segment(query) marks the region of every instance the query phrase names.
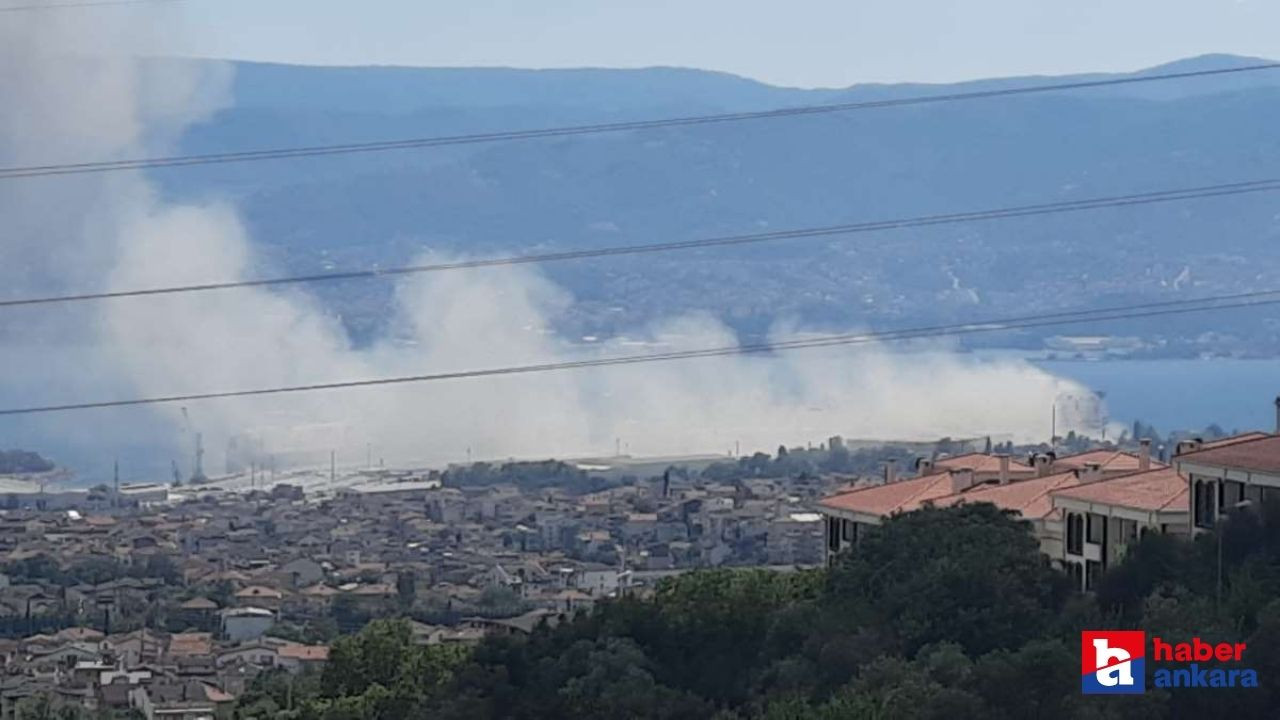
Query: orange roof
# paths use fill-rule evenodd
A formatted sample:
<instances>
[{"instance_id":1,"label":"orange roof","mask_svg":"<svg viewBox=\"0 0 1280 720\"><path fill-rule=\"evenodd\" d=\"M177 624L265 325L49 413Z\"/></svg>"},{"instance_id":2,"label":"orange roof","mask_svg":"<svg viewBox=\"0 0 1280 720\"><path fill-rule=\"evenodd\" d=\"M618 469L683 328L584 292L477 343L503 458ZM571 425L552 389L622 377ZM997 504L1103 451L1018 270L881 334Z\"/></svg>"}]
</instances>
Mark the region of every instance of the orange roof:
<instances>
[{"instance_id":1,"label":"orange roof","mask_svg":"<svg viewBox=\"0 0 1280 720\"><path fill-rule=\"evenodd\" d=\"M279 599L283 597L283 593L276 589L263 586L249 586L235 593L235 597L240 598L256 598L260 597L267 598Z\"/></svg>"},{"instance_id":2,"label":"orange roof","mask_svg":"<svg viewBox=\"0 0 1280 720\"><path fill-rule=\"evenodd\" d=\"M1050 493L1055 490L1079 485L1080 481L1074 470L1010 483L1006 485L979 485L967 491L938 499L934 504L940 506L951 506L962 502L970 503L989 502L1002 509L1018 512L1025 519L1041 519L1051 514L1053 510Z\"/></svg>"},{"instance_id":3,"label":"orange roof","mask_svg":"<svg viewBox=\"0 0 1280 720\"><path fill-rule=\"evenodd\" d=\"M289 643L280 647L277 652L279 656L304 661L324 661L328 659L329 655L329 647L320 645L320 646L305 645L293 643Z\"/></svg>"},{"instance_id":4,"label":"orange roof","mask_svg":"<svg viewBox=\"0 0 1280 720\"><path fill-rule=\"evenodd\" d=\"M950 471L921 477L897 481L892 483L860 488L826 498L818 504L823 507L880 516L884 516L907 509L913 509L927 500L939 498L952 493L952 481Z\"/></svg>"},{"instance_id":5,"label":"orange roof","mask_svg":"<svg viewBox=\"0 0 1280 720\"><path fill-rule=\"evenodd\" d=\"M936 470L948 470L971 469L976 473L998 473L1000 469L1000 458L995 455L975 452L951 457L938 458L933 462ZM1010 473L1021 473L1034 472L1032 468L1016 459L1010 458Z\"/></svg>"},{"instance_id":6,"label":"orange roof","mask_svg":"<svg viewBox=\"0 0 1280 720\"><path fill-rule=\"evenodd\" d=\"M217 603L209 599L202 597L196 597L180 604L180 609L195 610L215 610L219 607Z\"/></svg>"},{"instance_id":7,"label":"orange roof","mask_svg":"<svg viewBox=\"0 0 1280 720\"><path fill-rule=\"evenodd\" d=\"M1213 447L1177 456L1177 461L1188 461L1199 464L1225 467L1237 469L1280 474L1280 435L1267 435L1260 438L1223 443L1221 441Z\"/></svg>"},{"instance_id":8,"label":"orange roof","mask_svg":"<svg viewBox=\"0 0 1280 720\"><path fill-rule=\"evenodd\" d=\"M175 656L206 655L212 653L212 634L203 632L194 632L190 633L177 633L170 636L169 645L169 654Z\"/></svg>"},{"instance_id":9,"label":"orange roof","mask_svg":"<svg viewBox=\"0 0 1280 720\"><path fill-rule=\"evenodd\" d=\"M1140 459L1138 455L1124 451L1099 449L1062 457L1055 461L1055 467L1076 468L1081 468L1090 463L1097 463L1103 470L1112 472L1121 471L1129 471L1136 472L1140 470ZM1157 468L1166 466L1155 459L1150 459L1150 468Z\"/></svg>"},{"instance_id":10,"label":"orange roof","mask_svg":"<svg viewBox=\"0 0 1280 720\"><path fill-rule=\"evenodd\" d=\"M1173 468L1161 468L1152 471L1124 476L1053 493L1055 497L1150 512L1169 510L1174 511L1187 511L1189 507L1189 494L1187 482Z\"/></svg>"},{"instance_id":11,"label":"orange roof","mask_svg":"<svg viewBox=\"0 0 1280 720\"><path fill-rule=\"evenodd\" d=\"M1241 442L1245 442L1269 437L1268 434L1256 431L1253 431L1202 443L1201 450L1206 450L1233 444Z\"/></svg>"}]
</instances>

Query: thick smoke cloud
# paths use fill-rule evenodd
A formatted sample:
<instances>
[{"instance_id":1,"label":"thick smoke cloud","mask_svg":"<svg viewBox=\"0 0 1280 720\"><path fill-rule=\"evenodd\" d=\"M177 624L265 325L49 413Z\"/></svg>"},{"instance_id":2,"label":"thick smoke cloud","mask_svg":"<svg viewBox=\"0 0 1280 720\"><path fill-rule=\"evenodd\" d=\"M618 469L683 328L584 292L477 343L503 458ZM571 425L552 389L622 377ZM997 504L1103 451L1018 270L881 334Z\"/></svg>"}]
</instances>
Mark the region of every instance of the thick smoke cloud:
<instances>
[{"instance_id":1,"label":"thick smoke cloud","mask_svg":"<svg viewBox=\"0 0 1280 720\"><path fill-rule=\"evenodd\" d=\"M175 457L188 473L194 432L204 434L210 473L221 471L225 449L235 441L234 458L273 456L281 464L316 462L334 448L345 463L363 461L368 451L391 462L442 462L466 458L608 455L620 440L632 454L747 451L841 435L881 439L996 434L1024 439L1048 435L1049 409L1056 396L1085 391L1020 362L974 363L940 352L903 354L865 347L799 352L774 358L743 357L382 388L25 418L0 424L0 444L24 445L77 461L92 477L123 451L153 474ZM303 289L234 291L17 311L0 318L3 353L0 395L6 405L199 392L512 365L641 352L732 345L734 335L711 314L691 314L635 329L628 337L583 347L556 336L549 327L574 300L532 268L508 268L445 273L405 280L398 286L394 337L356 350L335 318ZM125 289L262 275L263 265L233 206L215 198L201 204L165 202L159 189L139 173L7 181L0 189L0 293L13 297L75 289ZM6 166L145 155L168 151L186 126L204 120L230 100L230 69L209 63L138 62L123 54L77 57L89 32L100 50L111 27L20 17L0 27L0 160ZM113 29L126 52L137 27Z\"/></svg>"}]
</instances>

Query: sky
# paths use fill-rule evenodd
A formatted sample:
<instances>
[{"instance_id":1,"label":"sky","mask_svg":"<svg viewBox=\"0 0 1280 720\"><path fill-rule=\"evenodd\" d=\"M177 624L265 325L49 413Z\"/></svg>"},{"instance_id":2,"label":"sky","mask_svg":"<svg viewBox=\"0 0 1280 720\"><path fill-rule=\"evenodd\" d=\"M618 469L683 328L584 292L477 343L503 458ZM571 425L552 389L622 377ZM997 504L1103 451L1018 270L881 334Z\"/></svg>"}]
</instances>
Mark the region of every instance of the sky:
<instances>
[{"instance_id":1,"label":"sky","mask_svg":"<svg viewBox=\"0 0 1280 720\"><path fill-rule=\"evenodd\" d=\"M45 14L77 14L93 22L126 23L161 17L160 28L144 42L149 52L304 64L445 66L604 67L684 66L725 71L775 84L835 87L870 81L942 82L985 77L1136 69L1211 51L1280 58L1280 2L1273 0L775 0L471 0L449 2L414 0L180 0L153 5L66 9Z\"/></svg>"}]
</instances>

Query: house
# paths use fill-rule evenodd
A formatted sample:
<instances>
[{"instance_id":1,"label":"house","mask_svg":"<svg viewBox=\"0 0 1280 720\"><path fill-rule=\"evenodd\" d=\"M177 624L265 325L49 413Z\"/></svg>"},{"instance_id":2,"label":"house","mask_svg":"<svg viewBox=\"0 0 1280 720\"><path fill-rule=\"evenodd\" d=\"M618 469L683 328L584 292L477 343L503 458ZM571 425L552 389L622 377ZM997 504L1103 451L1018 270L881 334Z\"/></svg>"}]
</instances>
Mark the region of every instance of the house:
<instances>
[{"instance_id":1,"label":"house","mask_svg":"<svg viewBox=\"0 0 1280 720\"><path fill-rule=\"evenodd\" d=\"M860 536L870 527L881 524L884 519L894 514L919 508L926 502L958 493L971 486L974 481L973 471L967 469L938 472L925 465L921 470L928 473L915 478L887 482L883 484L860 487L828 497L819 502L819 511L825 516L828 557L856 546Z\"/></svg>"},{"instance_id":2,"label":"house","mask_svg":"<svg viewBox=\"0 0 1280 720\"><path fill-rule=\"evenodd\" d=\"M207 598L197 596L181 603L178 607L178 616L189 625L203 629L211 629L213 620L220 607L217 603Z\"/></svg>"},{"instance_id":3,"label":"house","mask_svg":"<svg viewBox=\"0 0 1280 720\"><path fill-rule=\"evenodd\" d=\"M1164 467L1150 459L1150 443L1144 441L1138 454L1110 450L1094 451L1057 459L1047 453L1033 456L1029 465L1016 462L1005 455L970 454L951 458L918 461L919 477L897 481L890 466L884 484L858 487L840 492L819 502L819 509L825 517L828 558L855 545L861 534L893 514L915 510L930 505L942 507L967 502L987 502L1016 513L1032 523L1043 552L1054 558L1061 557L1064 534L1061 511L1054 507L1051 493L1068 488L1095 483L1153 467Z\"/></svg>"},{"instance_id":4,"label":"house","mask_svg":"<svg viewBox=\"0 0 1280 720\"><path fill-rule=\"evenodd\" d=\"M104 646L117 661L125 667L136 667L145 663L158 662L166 646L166 639L152 630L141 629L129 633L109 636L104 642Z\"/></svg>"},{"instance_id":5,"label":"house","mask_svg":"<svg viewBox=\"0 0 1280 720\"><path fill-rule=\"evenodd\" d=\"M293 672L297 672L307 668L323 665L329 658L329 647L321 645L308 645L293 643L289 643L278 648L276 660L276 666Z\"/></svg>"},{"instance_id":6,"label":"house","mask_svg":"<svg viewBox=\"0 0 1280 720\"><path fill-rule=\"evenodd\" d=\"M242 607L262 607L274 610L279 610L284 596L282 592L273 588L257 585L251 585L237 591L234 595L237 604Z\"/></svg>"},{"instance_id":7,"label":"house","mask_svg":"<svg viewBox=\"0 0 1280 720\"><path fill-rule=\"evenodd\" d=\"M527 612L521 615L509 618L469 618L464 623L464 628L482 631L484 635L507 636L530 635L545 622L548 627L554 627L566 616L560 611L544 608L539 608Z\"/></svg>"},{"instance_id":8,"label":"house","mask_svg":"<svg viewBox=\"0 0 1280 720\"><path fill-rule=\"evenodd\" d=\"M222 613L222 625L223 635L229 642L240 642L257 638L265 634L275 623L275 613L269 609L254 607L229 608Z\"/></svg>"},{"instance_id":9,"label":"house","mask_svg":"<svg viewBox=\"0 0 1280 720\"><path fill-rule=\"evenodd\" d=\"M916 461L916 472L921 476L950 471L967 470L973 472L977 484L999 480L1003 472L1010 482L1036 476L1037 472L1035 468L1006 456L980 453L968 453L962 455L934 458L921 458ZM891 463L886 466L886 483L892 483L895 479L895 466Z\"/></svg>"},{"instance_id":10,"label":"house","mask_svg":"<svg viewBox=\"0 0 1280 720\"><path fill-rule=\"evenodd\" d=\"M130 703L148 720L204 720L225 715L234 703L235 698L212 685L197 680L160 682L137 687L130 692Z\"/></svg>"},{"instance_id":11,"label":"house","mask_svg":"<svg viewBox=\"0 0 1280 720\"><path fill-rule=\"evenodd\" d=\"M1140 450L1137 454L1121 451L1104 449L1089 451L1052 460L1054 470L1083 470L1096 466L1101 472L1104 480L1140 472L1145 472L1153 468L1164 467L1164 464L1153 460L1150 455L1150 441L1143 438L1140 442Z\"/></svg>"},{"instance_id":12,"label":"house","mask_svg":"<svg viewBox=\"0 0 1280 720\"><path fill-rule=\"evenodd\" d=\"M175 633L170 636L166 654L167 658L174 659L211 655L213 651L213 639L211 634L206 632L187 632L185 633Z\"/></svg>"},{"instance_id":13,"label":"house","mask_svg":"<svg viewBox=\"0 0 1280 720\"><path fill-rule=\"evenodd\" d=\"M287 577L294 588L304 587L313 585L323 580L325 576L324 568L318 563L308 558L299 558L282 565L279 569L279 574Z\"/></svg>"},{"instance_id":14,"label":"house","mask_svg":"<svg viewBox=\"0 0 1280 720\"><path fill-rule=\"evenodd\" d=\"M1064 539L1060 553L1050 555L1061 564L1075 580L1079 590L1092 590L1104 569L1123 558L1129 544L1151 531L1179 534L1189 534L1189 492L1187 482L1173 467L1162 467L1090 484L1057 490L1052 493L1053 506L1063 513Z\"/></svg>"},{"instance_id":15,"label":"house","mask_svg":"<svg viewBox=\"0 0 1280 720\"><path fill-rule=\"evenodd\" d=\"M261 638L253 641L244 643L218 654L215 661L216 666L220 669L235 665L250 665L262 668L270 668L276 665L279 648L277 644L266 642Z\"/></svg>"},{"instance_id":16,"label":"house","mask_svg":"<svg viewBox=\"0 0 1280 720\"><path fill-rule=\"evenodd\" d=\"M1207 443L1194 440L1181 443L1173 462L1179 473L1187 481L1192 533L1213 530L1218 518L1235 508L1250 504L1260 504L1280 500L1280 434L1259 437L1249 436ZM1280 398L1276 406L1280 415Z\"/></svg>"},{"instance_id":17,"label":"house","mask_svg":"<svg viewBox=\"0 0 1280 720\"><path fill-rule=\"evenodd\" d=\"M321 610L326 609L332 605L334 597L343 594L339 590L330 586L321 584L317 584L305 588L297 593L297 597L301 600L304 605Z\"/></svg>"},{"instance_id":18,"label":"house","mask_svg":"<svg viewBox=\"0 0 1280 720\"><path fill-rule=\"evenodd\" d=\"M348 589L344 586L345 591L354 601L360 607L373 610L383 606L397 597L397 588L393 585L386 583L373 583L356 585Z\"/></svg>"}]
</instances>

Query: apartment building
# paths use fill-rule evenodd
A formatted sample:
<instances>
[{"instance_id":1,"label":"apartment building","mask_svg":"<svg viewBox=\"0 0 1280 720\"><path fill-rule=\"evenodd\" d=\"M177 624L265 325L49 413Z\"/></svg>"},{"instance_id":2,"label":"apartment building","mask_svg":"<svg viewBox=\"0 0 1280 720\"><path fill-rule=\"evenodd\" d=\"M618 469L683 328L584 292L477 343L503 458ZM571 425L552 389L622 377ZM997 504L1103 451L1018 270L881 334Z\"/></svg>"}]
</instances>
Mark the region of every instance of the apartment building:
<instances>
[{"instance_id":1,"label":"apartment building","mask_svg":"<svg viewBox=\"0 0 1280 720\"><path fill-rule=\"evenodd\" d=\"M861 534L896 513L907 512L929 505L943 507L968 502L989 502L1018 514L1032 523L1044 553L1058 559L1064 552L1066 531L1060 510L1053 505L1052 494L1057 491L1104 481L1143 469L1165 466L1152 460L1149 443L1144 443L1137 454L1114 450L1094 451L1059 458L1050 453L1038 454L1022 462L1005 455L970 454L934 460L924 459L917 461L918 476L898 480L891 465L881 484L851 488L821 500L819 509L825 517L828 558L855 546Z\"/></svg>"}]
</instances>

